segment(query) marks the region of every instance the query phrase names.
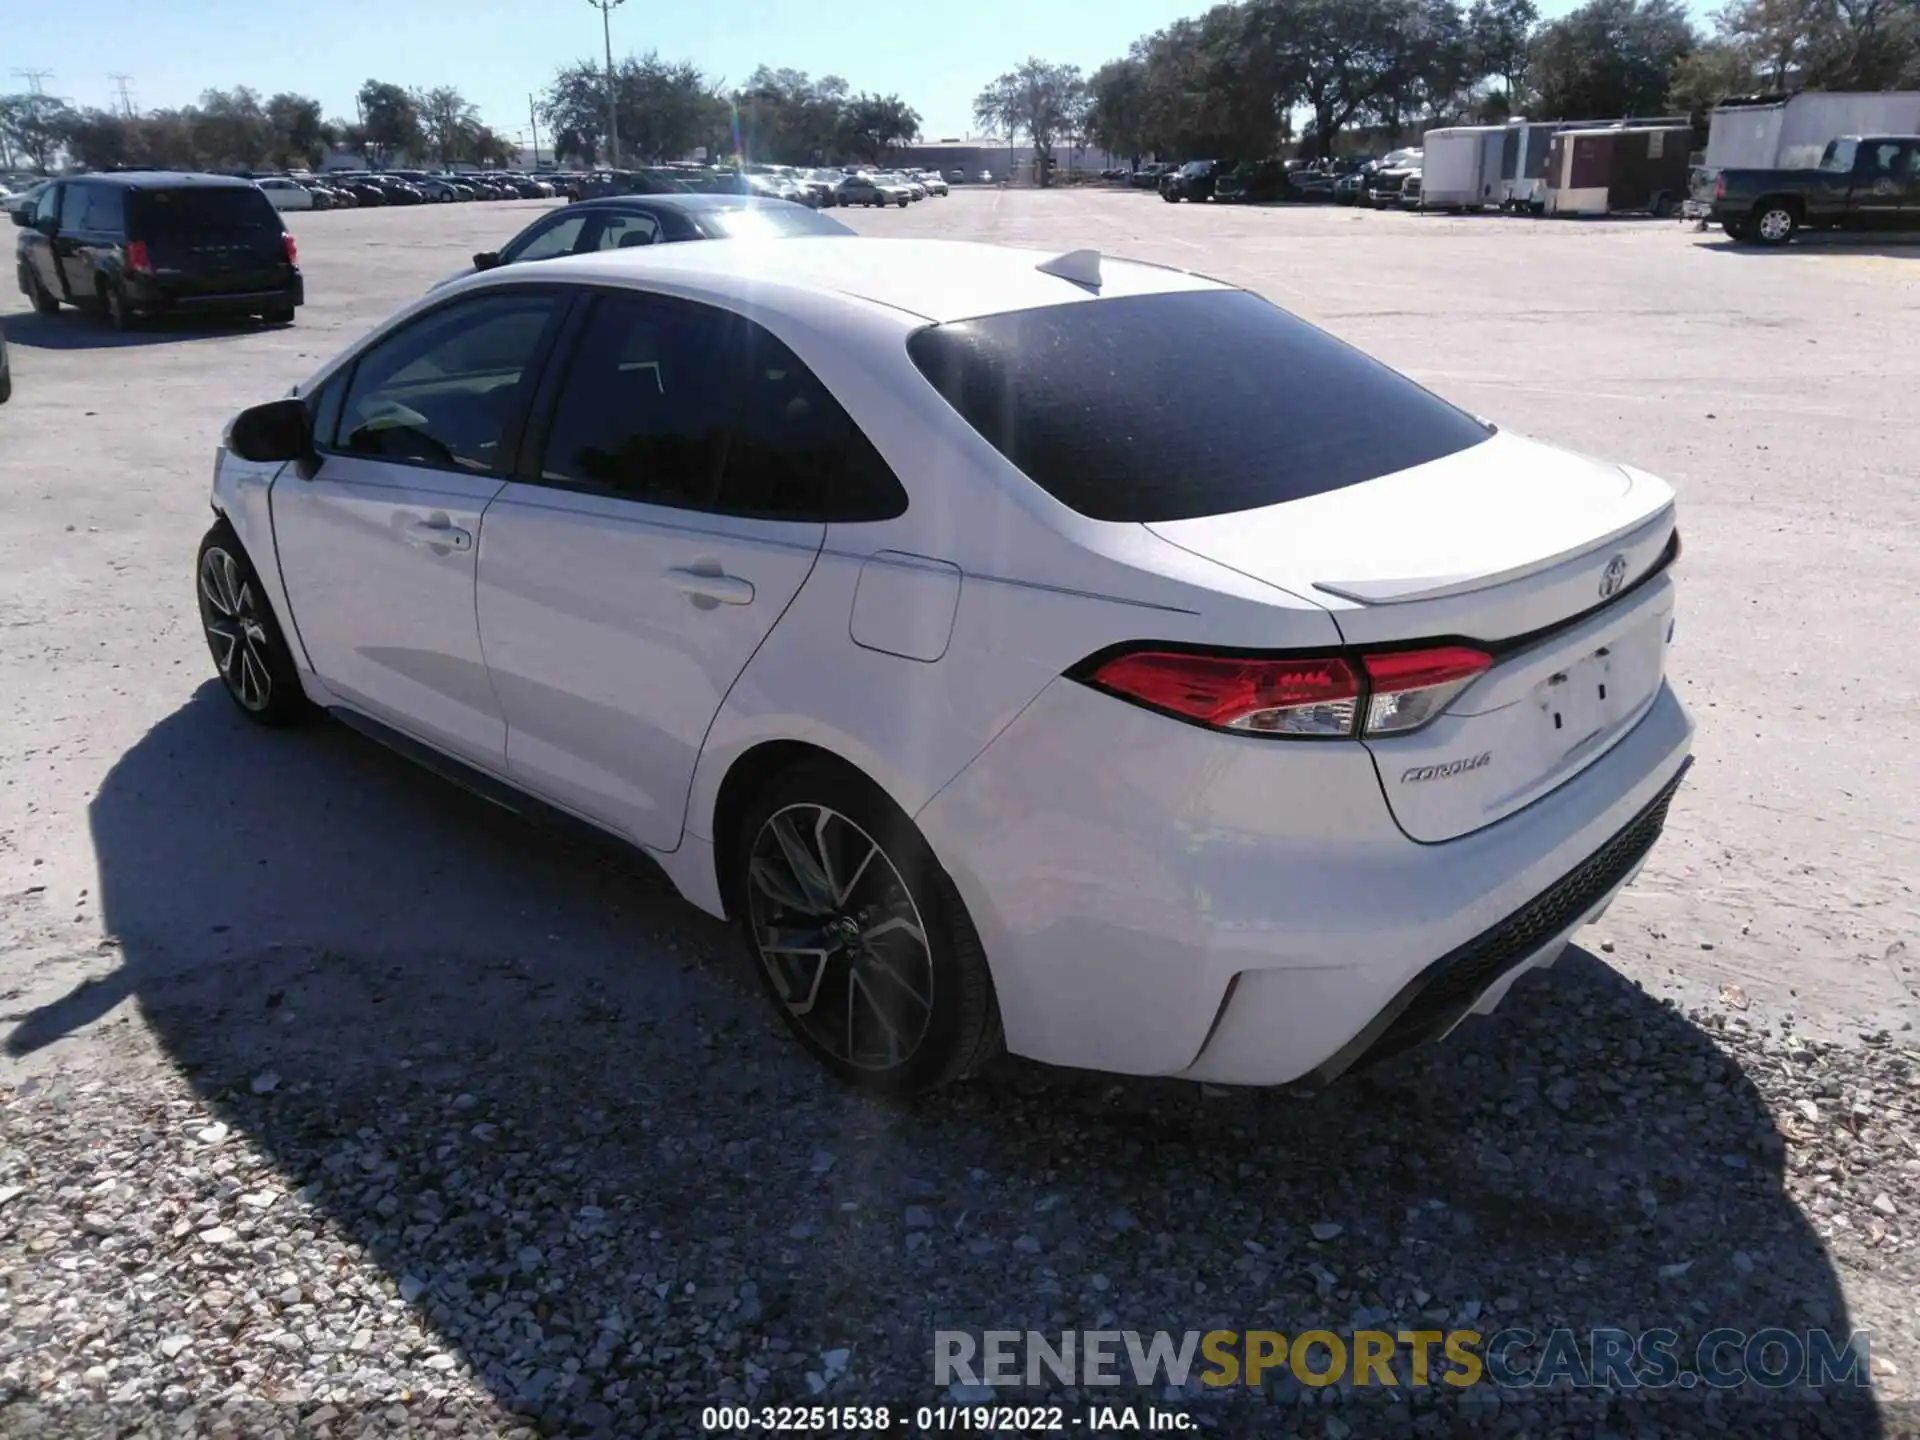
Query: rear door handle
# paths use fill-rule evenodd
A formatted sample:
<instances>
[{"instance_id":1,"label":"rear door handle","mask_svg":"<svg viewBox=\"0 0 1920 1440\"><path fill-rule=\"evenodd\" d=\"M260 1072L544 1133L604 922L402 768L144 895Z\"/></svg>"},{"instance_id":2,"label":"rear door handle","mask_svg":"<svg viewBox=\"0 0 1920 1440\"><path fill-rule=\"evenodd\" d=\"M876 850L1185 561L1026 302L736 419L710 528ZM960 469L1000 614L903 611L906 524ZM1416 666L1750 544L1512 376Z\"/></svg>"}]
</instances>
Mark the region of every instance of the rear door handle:
<instances>
[{"instance_id":1,"label":"rear door handle","mask_svg":"<svg viewBox=\"0 0 1920 1440\"><path fill-rule=\"evenodd\" d=\"M473 542L472 535L467 530L444 523L418 521L407 527L404 533L407 540L418 547L444 548L460 552L471 551Z\"/></svg>"},{"instance_id":2,"label":"rear door handle","mask_svg":"<svg viewBox=\"0 0 1920 1440\"><path fill-rule=\"evenodd\" d=\"M753 585L747 580L716 571L712 572L687 568L676 568L665 572L668 582L697 601L702 599L719 604L742 605L750 604L756 595Z\"/></svg>"}]
</instances>

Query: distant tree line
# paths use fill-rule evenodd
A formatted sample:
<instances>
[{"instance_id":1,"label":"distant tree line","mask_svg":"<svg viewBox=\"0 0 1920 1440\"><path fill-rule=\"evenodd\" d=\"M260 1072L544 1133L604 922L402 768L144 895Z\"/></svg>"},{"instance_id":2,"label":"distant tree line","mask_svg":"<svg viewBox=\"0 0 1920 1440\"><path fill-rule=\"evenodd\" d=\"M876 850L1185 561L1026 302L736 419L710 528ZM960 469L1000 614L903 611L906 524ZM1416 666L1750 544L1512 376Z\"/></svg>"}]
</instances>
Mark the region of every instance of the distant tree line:
<instances>
[{"instance_id":1,"label":"distant tree line","mask_svg":"<svg viewBox=\"0 0 1920 1440\"><path fill-rule=\"evenodd\" d=\"M1681 0L1591 0L1559 19L1543 22L1531 0L1235 0L1146 36L1091 75L1034 57L995 80L975 100L975 121L990 133L1030 142L1044 184L1057 146L1092 146L1137 162L1147 156L1257 158L1294 148L1309 154L1329 154L1343 132L1363 126L1399 136L1453 121L1497 121L1521 113L1557 120L1703 112L1725 97L1788 88L1877 90L1920 86L1920 0L1733 0L1714 15L1709 34L1695 29Z\"/></svg>"},{"instance_id":2,"label":"distant tree line","mask_svg":"<svg viewBox=\"0 0 1920 1440\"><path fill-rule=\"evenodd\" d=\"M737 156L757 161L811 166L845 158L878 161L888 147L913 140L920 132L920 116L896 95L855 94L840 76L813 77L797 70L759 66L739 88L728 91L689 62L668 62L651 52L616 63L613 88L621 162L631 164L681 158L704 147L710 157ZM561 70L546 92L541 112L559 159L589 165L610 163L607 75L599 62L582 61Z\"/></svg>"},{"instance_id":3,"label":"distant tree line","mask_svg":"<svg viewBox=\"0 0 1920 1440\"><path fill-rule=\"evenodd\" d=\"M319 101L291 92L264 98L247 86L205 92L197 105L140 112L74 107L53 96L23 94L0 97L0 163L46 170L62 155L73 165L96 169L131 166L195 169L288 169L315 166L330 149L347 149L371 165L410 162L501 164L514 158L515 146L480 121L477 109L452 86L414 91L390 82L368 80L358 92L356 120L324 119Z\"/></svg>"}]
</instances>

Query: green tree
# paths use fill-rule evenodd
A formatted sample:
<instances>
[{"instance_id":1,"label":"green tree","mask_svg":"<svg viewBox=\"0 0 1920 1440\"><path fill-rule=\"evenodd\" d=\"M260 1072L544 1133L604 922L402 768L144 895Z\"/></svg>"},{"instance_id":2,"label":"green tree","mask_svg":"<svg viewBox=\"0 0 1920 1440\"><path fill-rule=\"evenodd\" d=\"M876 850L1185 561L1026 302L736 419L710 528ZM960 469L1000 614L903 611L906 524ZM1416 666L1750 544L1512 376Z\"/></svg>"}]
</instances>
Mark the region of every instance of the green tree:
<instances>
[{"instance_id":1,"label":"green tree","mask_svg":"<svg viewBox=\"0 0 1920 1440\"><path fill-rule=\"evenodd\" d=\"M1103 65L1088 81L1090 106L1086 121L1086 133L1093 144L1115 155L1126 155L1136 169L1148 147L1146 133L1147 76L1144 61L1132 56Z\"/></svg>"},{"instance_id":2,"label":"green tree","mask_svg":"<svg viewBox=\"0 0 1920 1440\"><path fill-rule=\"evenodd\" d=\"M1753 93L1759 88L1755 66L1748 51L1740 45L1714 40L1700 45L1675 67L1666 102L1666 109L1699 117L1708 113L1721 101L1730 97Z\"/></svg>"},{"instance_id":3,"label":"green tree","mask_svg":"<svg viewBox=\"0 0 1920 1440\"><path fill-rule=\"evenodd\" d=\"M743 87L733 93L732 102L742 155L748 159L795 164L820 164L831 158L841 136L841 121L850 90L845 79L828 75L816 82L805 72L761 66L755 70Z\"/></svg>"},{"instance_id":4,"label":"green tree","mask_svg":"<svg viewBox=\"0 0 1920 1440\"><path fill-rule=\"evenodd\" d=\"M327 148L337 136L324 119L320 103L312 98L289 92L282 92L271 97L265 104L269 152L275 164L283 168L309 167L319 162Z\"/></svg>"},{"instance_id":5,"label":"green tree","mask_svg":"<svg viewBox=\"0 0 1920 1440\"><path fill-rule=\"evenodd\" d=\"M686 62L668 63L652 52L620 61L615 67L614 84L622 163L678 158L698 146L717 147L726 136L728 107L698 67ZM562 69L548 89L542 109L559 156L592 164L607 155L606 79L603 67L595 61L582 61Z\"/></svg>"},{"instance_id":6,"label":"green tree","mask_svg":"<svg viewBox=\"0 0 1920 1440\"><path fill-rule=\"evenodd\" d=\"M1542 27L1532 49L1528 76L1544 113L1569 120L1657 114L1663 108L1679 67L1700 42L1679 0L1589 0L1582 7Z\"/></svg>"},{"instance_id":7,"label":"green tree","mask_svg":"<svg viewBox=\"0 0 1920 1440\"><path fill-rule=\"evenodd\" d=\"M424 147L424 135L416 101L406 89L396 84L369 79L360 89L357 96L367 154L381 164L389 164L396 159L421 153Z\"/></svg>"},{"instance_id":8,"label":"green tree","mask_svg":"<svg viewBox=\"0 0 1920 1440\"><path fill-rule=\"evenodd\" d=\"M1534 0L1475 0L1467 15L1469 66L1475 79L1497 78L1504 87L1509 109L1517 109L1524 90L1529 46L1539 18Z\"/></svg>"},{"instance_id":9,"label":"green tree","mask_svg":"<svg viewBox=\"0 0 1920 1440\"><path fill-rule=\"evenodd\" d=\"M975 98L974 119L989 134L1004 135L1010 140L1024 133L1032 145L1038 184L1050 184L1056 144L1071 134L1084 114L1086 84L1078 65L1052 64L1032 56L1019 67L998 77Z\"/></svg>"},{"instance_id":10,"label":"green tree","mask_svg":"<svg viewBox=\"0 0 1920 1440\"><path fill-rule=\"evenodd\" d=\"M861 160L878 163L890 147L910 142L919 136L921 121L920 115L896 95L879 96L863 92L848 100L842 110L839 143L841 149Z\"/></svg>"},{"instance_id":11,"label":"green tree","mask_svg":"<svg viewBox=\"0 0 1920 1440\"><path fill-rule=\"evenodd\" d=\"M208 155L215 166L251 169L266 165L272 145L272 132L261 98L251 87L239 86L230 91L211 89L203 93L197 110L196 137L198 147Z\"/></svg>"},{"instance_id":12,"label":"green tree","mask_svg":"<svg viewBox=\"0 0 1920 1440\"><path fill-rule=\"evenodd\" d=\"M64 100L42 94L24 93L0 96L0 147L4 147L9 166L22 159L34 170L44 173L51 168L64 136L73 124L74 111Z\"/></svg>"},{"instance_id":13,"label":"green tree","mask_svg":"<svg viewBox=\"0 0 1920 1440\"><path fill-rule=\"evenodd\" d=\"M482 127L477 108L454 87L440 86L430 90L414 91L412 97L420 128L424 153L436 159L443 167L468 156Z\"/></svg>"}]
</instances>

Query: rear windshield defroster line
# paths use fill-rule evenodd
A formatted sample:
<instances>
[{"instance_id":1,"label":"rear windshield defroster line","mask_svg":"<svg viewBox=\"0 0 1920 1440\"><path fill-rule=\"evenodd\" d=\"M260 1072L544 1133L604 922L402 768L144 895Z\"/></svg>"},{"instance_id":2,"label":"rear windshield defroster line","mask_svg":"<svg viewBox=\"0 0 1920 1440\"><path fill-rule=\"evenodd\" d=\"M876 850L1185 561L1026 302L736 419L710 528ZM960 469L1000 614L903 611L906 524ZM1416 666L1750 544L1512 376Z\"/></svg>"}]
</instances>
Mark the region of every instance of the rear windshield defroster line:
<instances>
[{"instance_id":1,"label":"rear windshield defroster line","mask_svg":"<svg viewBox=\"0 0 1920 1440\"><path fill-rule=\"evenodd\" d=\"M1450 455L1486 440L1492 429L1365 354L1248 291L1225 290L1144 295L1024 310L928 327L909 337L908 353L920 372L976 431L1047 493L1084 516L1102 521L1164 522L1254 509L1343 488Z\"/></svg>"}]
</instances>

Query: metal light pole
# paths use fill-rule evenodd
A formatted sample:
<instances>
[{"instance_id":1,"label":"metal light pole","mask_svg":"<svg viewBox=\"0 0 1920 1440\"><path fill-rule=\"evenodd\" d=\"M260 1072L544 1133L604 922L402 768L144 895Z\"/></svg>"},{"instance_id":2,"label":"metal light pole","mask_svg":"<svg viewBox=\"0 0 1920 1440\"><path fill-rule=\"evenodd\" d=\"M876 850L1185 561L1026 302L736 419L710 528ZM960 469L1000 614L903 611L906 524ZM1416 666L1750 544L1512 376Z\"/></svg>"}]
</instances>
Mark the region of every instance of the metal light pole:
<instances>
[{"instance_id":1,"label":"metal light pole","mask_svg":"<svg viewBox=\"0 0 1920 1440\"><path fill-rule=\"evenodd\" d=\"M603 18L603 36L605 51L610 168L619 168L619 139L617 121L617 101L610 38L610 12L626 0L588 0L589 4L601 11Z\"/></svg>"}]
</instances>

